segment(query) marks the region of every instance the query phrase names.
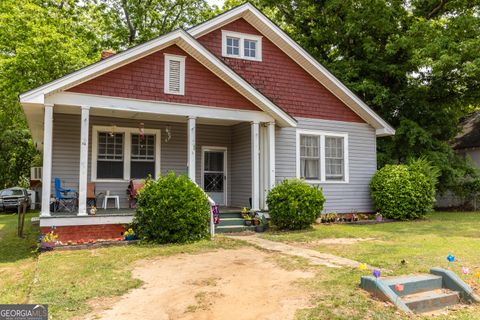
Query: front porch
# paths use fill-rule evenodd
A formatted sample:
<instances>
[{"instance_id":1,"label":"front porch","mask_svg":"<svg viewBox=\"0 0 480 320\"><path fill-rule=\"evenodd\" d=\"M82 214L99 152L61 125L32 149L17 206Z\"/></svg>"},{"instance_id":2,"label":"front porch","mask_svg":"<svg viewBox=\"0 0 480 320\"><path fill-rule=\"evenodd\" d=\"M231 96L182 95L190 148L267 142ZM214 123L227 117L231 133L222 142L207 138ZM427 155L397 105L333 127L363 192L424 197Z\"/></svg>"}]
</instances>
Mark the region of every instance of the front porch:
<instances>
[{"instance_id":1,"label":"front porch","mask_svg":"<svg viewBox=\"0 0 480 320\"><path fill-rule=\"evenodd\" d=\"M275 123L271 117L260 111L228 110L221 108L171 105L170 109L126 110L122 106L106 107L100 105L106 101L86 99L85 95L69 94L67 100L62 93L52 104L44 106L43 173L41 227L82 225L123 224L131 222L134 212L129 206L127 188L131 179L145 178L149 175L156 178L170 171L174 171L178 174L186 174L203 189L216 204L222 206L221 213L232 211L239 212L244 206L258 210L265 208L266 192L274 185L275 177ZM52 212L51 203L58 200L54 181L57 176L63 188L73 189L78 193L75 210L69 212ZM87 200L87 184L94 184L98 211L96 215L90 215L91 206ZM108 202L108 210L101 209L106 194L119 197L119 209L113 208L114 201ZM73 105L72 99L81 97L99 106ZM138 109L144 102L131 104ZM187 112L195 115L181 115Z\"/></svg>"}]
</instances>

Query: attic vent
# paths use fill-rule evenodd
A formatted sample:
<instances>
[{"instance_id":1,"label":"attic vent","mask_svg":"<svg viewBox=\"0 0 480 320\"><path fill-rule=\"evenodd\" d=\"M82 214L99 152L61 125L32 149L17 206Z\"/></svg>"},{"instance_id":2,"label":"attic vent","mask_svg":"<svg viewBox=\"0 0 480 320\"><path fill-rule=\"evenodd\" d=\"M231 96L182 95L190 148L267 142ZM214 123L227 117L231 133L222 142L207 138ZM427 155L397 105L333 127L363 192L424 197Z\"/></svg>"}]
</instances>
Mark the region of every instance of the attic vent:
<instances>
[{"instance_id":1,"label":"attic vent","mask_svg":"<svg viewBox=\"0 0 480 320\"><path fill-rule=\"evenodd\" d=\"M171 94L184 95L185 68L185 56L177 56L173 55L165 54L165 76L164 83L165 81L164 90L165 94Z\"/></svg>"}]
</instances>

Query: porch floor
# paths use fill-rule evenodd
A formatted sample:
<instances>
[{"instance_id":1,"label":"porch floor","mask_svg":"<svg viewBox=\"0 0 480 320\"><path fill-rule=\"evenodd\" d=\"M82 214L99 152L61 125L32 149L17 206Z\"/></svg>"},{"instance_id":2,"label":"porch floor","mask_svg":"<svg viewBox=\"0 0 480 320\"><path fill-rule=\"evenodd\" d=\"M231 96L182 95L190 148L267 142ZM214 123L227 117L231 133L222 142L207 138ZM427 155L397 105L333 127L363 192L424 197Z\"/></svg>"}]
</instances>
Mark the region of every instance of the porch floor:
<instances>
[{"instance_id":1,"label":"porch floor","mask_svg":"<svg viewBox=\"0 0 480 320\"><path fill-rule=\"evenodd\" d=\"M117 209L113 208L103 209L99 208L95 216L135 216L135 209L127 208L123 208ZM224 206L220 206L219 209L220 213L236 213L241 212L243 208L237 207ZM77 216L77 212L51 212L51 216L56 218ZM89 215L93 218L94 216Z\"/></svg>"}]
</instances>

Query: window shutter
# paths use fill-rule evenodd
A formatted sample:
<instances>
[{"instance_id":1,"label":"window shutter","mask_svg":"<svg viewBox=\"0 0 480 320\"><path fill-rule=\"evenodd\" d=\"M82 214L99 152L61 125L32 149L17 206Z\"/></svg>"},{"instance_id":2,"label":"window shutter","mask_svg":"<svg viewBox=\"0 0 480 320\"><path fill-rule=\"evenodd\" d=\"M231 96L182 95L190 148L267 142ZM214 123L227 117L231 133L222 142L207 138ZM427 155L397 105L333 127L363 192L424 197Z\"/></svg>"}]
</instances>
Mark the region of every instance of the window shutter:
<instances>
[{"instance_id":1,"label":"window shutter","mask_svg":"<svg viewBox=\"0 0 480 320\"><path fill-rule=\"evenodd\" d=\"M180 61L174 60L169 60L169 86L168 88L169 92L176 93L180 93L180 79L181 75L180 66Z\"/></svg>"},{"instance_id":2,"label":"window shutter","mask_svg":"<svg viewBox=\"0 0 480 320\"><path fill-rule=\"evenodd\" d=\"M185 57L173 55L165 54L165 78L164 80L165 84L164 89L165 93L169 94L184 95L185 61Z\"/></svg>"}]
</instances>

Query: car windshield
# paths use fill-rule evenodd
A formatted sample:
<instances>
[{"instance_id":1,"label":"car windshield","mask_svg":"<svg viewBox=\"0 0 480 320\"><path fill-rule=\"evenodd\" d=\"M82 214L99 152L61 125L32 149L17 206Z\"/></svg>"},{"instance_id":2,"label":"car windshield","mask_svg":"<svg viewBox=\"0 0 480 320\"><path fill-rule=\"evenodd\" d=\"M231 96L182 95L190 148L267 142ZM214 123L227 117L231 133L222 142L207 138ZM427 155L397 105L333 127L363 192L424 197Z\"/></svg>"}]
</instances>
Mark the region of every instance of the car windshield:
<instances>
[{"instance_id":1,"label":"car windshield","mask_svg":"<svg viewBox=\"0 0 480 320\"><path fill-rule=\"evenodd\" d=\"M22 196L23 194L23 190L17 189L8 189L1 192L1 196Z\"/></svg>"}]
</instances>

